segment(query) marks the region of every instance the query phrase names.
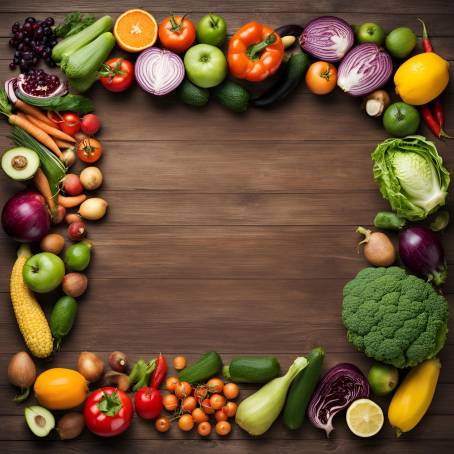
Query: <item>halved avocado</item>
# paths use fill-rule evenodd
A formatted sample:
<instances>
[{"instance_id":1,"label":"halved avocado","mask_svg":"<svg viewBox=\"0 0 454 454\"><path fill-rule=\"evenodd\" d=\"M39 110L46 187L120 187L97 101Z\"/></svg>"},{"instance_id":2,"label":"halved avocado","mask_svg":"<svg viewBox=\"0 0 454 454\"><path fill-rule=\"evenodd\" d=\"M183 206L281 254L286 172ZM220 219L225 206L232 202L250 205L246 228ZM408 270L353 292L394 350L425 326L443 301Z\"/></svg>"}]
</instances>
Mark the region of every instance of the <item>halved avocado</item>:
<instances>
[{"instance_id":1,"label":"halved avocado","mask_svg":"<svg viewBox=\"0 0 454 454\"><path fill-rule=\"evenodd\" d=\"M22 181L27 180L33 177L39 167L40 163L38 155L35 151L24 147L16 147L4 152L1 159L1 166L5 173L11 178L17 181Z\"/></svg>"},{"instance_id":2,"label":"halved avocado","mask_svg":"<svg viewBox=\"0 0 454 454\"><path fill-rule=\"evenodd\" d=\"M36 436L40 437L44 437L48 435L51 430L55 428L55 419L51 412L43 407L35 405L36 406L30 406L25 408L25 417L27 424L30 429Z\"/></svg>"}]
</instances>

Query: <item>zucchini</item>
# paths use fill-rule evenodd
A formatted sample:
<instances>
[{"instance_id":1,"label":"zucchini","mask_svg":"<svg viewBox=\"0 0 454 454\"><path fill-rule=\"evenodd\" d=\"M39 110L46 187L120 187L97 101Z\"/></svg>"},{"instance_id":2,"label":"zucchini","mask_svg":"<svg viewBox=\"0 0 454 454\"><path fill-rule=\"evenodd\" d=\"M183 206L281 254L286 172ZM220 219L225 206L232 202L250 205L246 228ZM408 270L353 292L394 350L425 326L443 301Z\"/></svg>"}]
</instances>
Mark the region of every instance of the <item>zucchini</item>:
<instances>
[{"instance_id":1,"label":"zucchini","mask_svg":"<svg viewBox=\"0 0 454 454\"><path fill-rule=\"evenodd\" d=\"M303 79L306 72L310 65L310 60L307 54L300 52L302 53L293 54L285 65L284 71L281 76L271 88L258 98L253 100L252 104L258 107L267 107L281 101L296 89Z\"/></svg>"},{"instance_id":2,"label":"zucchini","mask_svg":"<svg viewBox=\"0 0 454 454\"><path fill-rule=\"evenodd\" d=\"M191 384L203 383L208 379L217 374L220 370L222 366L222 361L220 355L214 351L206 353L198 360L181 371L178 375L179 380L188 382Z\"/></svg>"},{"instance_id":3,"label":"zucchini","mask_svg":"<svg viewBox=\"0 0 454 454\"><path fill-rule=\"evenodd\" d=\"M224 366L223 370L223 374L226 379L238 383L266 383L278 376L280 372L280 365L278 361L275 357L234 357L229 365Z\"/></svg>"},{"instance_id":4,"label":"zucchini","mask_svg":"<svg viewBox=\"0 0 454 454\"><path fill-rule=\"evenodd\" d=\"M297 376L292 383L288 393L287 400L283 412L283 418L285 426L292 430L298 429L302 426L307 406L311 398L320 377L323 362L325 353L321 347L317 347L311 351L308 357L308 365Z\"/></svg>"},{"instance_id":5,"label":"zucchini","mask_svg":"<svg viewBox=\"0 0 454 454\"><path fill-rule=\"evenodd\" d=\"M62 40L52 49L52 59L57 62L61 61L63 58L68 57L73 53L90 43L103 33L111 30L113 23L111 16L104 16L94 23L78 33Z\"/></svg>"},{"instance_id":6,"label":"zucchini","mask_svg":"<svg viewBox=\"0 0 454 454\"><path fill-rule=\"evenodd\" d=\"M60 67L67 77L73 79L81 79L97 71L108 56L114 47L116 42L113 34L109 32L105 32L99 36L92 42L73 53L68 57L64 57L61 62Z\"/></svg>"},{"instance_id":7,"label":"zucchini","mask_svg":"<svg viewBox=\"0 0 454 454\"><path fill-rule=\"evenodd\" d=\"M55 350L58 350L60 346L62 338L69 333L73 325L76 315L78 306L76 301L73 297L67 296L62 296L55 304L52 310L50 320L50 325L51 331L56 343Z\"/></svg>"},{"instance_id":8,"label":"zucchini","mask_svg":"<svg viewBox=\"0 0 454 454\"><path fill-rule=\"evenodd\" d=\"M79 78L75 79L69 78L68 81L70 86L76 90L81 93L83 93L89 89L96 81L98 77L98 71L94 71L83 78Z\"/></svg>"}]
</instances>

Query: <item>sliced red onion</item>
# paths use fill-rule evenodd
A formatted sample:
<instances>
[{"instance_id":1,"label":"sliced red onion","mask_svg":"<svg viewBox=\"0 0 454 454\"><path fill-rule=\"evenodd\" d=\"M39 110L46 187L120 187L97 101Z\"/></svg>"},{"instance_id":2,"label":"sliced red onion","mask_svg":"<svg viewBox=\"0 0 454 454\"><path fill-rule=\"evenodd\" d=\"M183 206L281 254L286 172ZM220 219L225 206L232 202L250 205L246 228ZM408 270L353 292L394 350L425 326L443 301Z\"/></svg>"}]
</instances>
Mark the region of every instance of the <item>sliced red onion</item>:
<instances>
[{"instance_id":1,"label":"sliced red onion","mask_svg":"<svg viewBox=\"0 0 454 454\"><path fill-rule=\"evenodd\" d=\"M18 99L15 92L16 86L16 76L5 81L4 88L6 93L9 100L14 104L16 103Z\"/></svg>"},{"instance_id":2,"label":"sliced red onion","mask_svg":"<svg viewBox=\"0 0 454 454\"><path fill-rule=\"evenodd\" d=\"M350 25L342 19L334 16L323 16L312 20L308 23L300 37L300 43L303 50L315 57L322 60L330 62L337 62L343 58L353 45L354 41L354 33Z\"/></svg>"},{"instance_id":3,"label":"sliced red onion","mask_svg":"<svg viewBox=\"0 0 454 454\"><path fill-rule=\"evenodd\" d=\"M392 74L392 60L390 56L384 49L373 43L364 43L355 47L347 54L339 65L337 85L344 91L353 96L362 96L370 93L381 87L388 81Z\"/></svg>"},{"instance_id":4,"label":"sliced red onion","mask_svg":"<svg viewBox=\"0 0 454 454\"><path fill-rule=\"evenodd\" d=\"M135 67L135 77L140 87L145 91L158 96L166 95L176 89L182 81L185 73L183 61L177 54L167 50L163 50L156 47L151 47L142 52L137 59Z\"/></svg>"}]
</instances>

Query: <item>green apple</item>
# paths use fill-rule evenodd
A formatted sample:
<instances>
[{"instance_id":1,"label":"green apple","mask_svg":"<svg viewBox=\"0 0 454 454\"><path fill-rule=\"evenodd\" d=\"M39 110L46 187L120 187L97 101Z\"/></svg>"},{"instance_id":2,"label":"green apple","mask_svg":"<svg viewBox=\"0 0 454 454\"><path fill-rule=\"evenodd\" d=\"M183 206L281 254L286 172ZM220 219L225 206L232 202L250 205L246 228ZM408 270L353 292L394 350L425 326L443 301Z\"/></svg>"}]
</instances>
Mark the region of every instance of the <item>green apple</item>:
<instances>
[{"instance_id":1,"label":"green apple","mask_svg":"<svg viewBox=\"0 0 454 454\"><path fill-rule=\"evenodd\" d=\"M65 272L65 267L61 258L54 254L49 252L43 252L34 255L27 260L23 269L23 279L27 286L33 291L39 293L46 293L52 291L60 285L63 279Z\"/></svg>"},{"instance_id":2,"label":"green apple","mask_svg":"<svg viewBox=\"0 0 454 454\"><path fill-rule=\"evenodd\" d=\"M385 33L383 29L380 25L370 22L366 22L368 23L364 23L358 27L356 32L358 41L361 43L374 43L378 45L382 44L385 38Z\"/></svg>"},{"instance_id":3,"label":"green apple","mask_svg":"<svg viewBox=\"0 0 454 454\"><path fill-rule=\"evenodd\" d=\"M216 47L208 44L199 44L192 47L186 52L184 59L184 64L187 76L191 82L200 87L205 88L210 88L218 85L223 81L227 74L227 64L226 59L222 51Z\"/></svg>"},{"instance_id":4,"label":"green apple","mask_svg":"<svg viewBox=\"0 0 454 454\"><path fill-rule=\"evenodd\" d=\"M202 17L199 22L197 26L197 39L199 43L209 44L214 46L218 46L222 45L225 39L227 31L227 26L225 21L222 16L209 14Z\"/></svg>"}]
</instances>

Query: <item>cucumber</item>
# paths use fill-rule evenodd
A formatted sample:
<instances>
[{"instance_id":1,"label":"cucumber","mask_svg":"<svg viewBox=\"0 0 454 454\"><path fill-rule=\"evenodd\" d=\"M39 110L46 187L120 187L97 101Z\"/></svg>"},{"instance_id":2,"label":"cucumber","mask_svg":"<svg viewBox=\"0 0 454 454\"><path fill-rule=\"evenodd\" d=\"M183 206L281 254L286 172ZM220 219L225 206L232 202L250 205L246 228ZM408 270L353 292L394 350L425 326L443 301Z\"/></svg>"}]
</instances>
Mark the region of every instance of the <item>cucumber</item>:
<instances>
[{"instance_id":1,"label":"cucumber","mask_svg":"<svg viewBox=\"0 0 454 454\"><path fill-rule=\"evenodd\" d=\"M55 349L58 350L60 346L62 338L66 336L70 331L73 325L76 315L78 306L76 301L73 297L67 296L62 296L55 304L52 310L50 321L50 325L51 331L56 343Z\"/></svg>"},{"instance_id":2,"label":"cucumber","mask_svg":"<svg viewBox=\"0 0 454 454\"><path fill-rule=\"evenodd\" d=\"M187 79L185 79L178 88L178 96L181 101L189 105L197 107L201 107L207 104L209 97L209 93L208 89L199 87L197 86Z\"/></svg>"},{"instance_id":3,"label":"cucumber","mask_svg":"<svg viewBox=\"0 0 454 454\"><path fill-rule=\"evenodd\" d=\"M203 383L208 379L217 374L220 370L222 366L222 361L220 356L215 350L204 354L199 360L182 370L178 375L179 380L188 382L191 384Z\"/></svg>"},{"instance_id":4,"label":"cucumber","mask_svg":"<svg viewBox=\"0 0 454 454\"><path fill-rule=\"evenodd\" d=\"M252 101L252 104L258 107L267 107L272 105L281 101L289 95L296 89L303 79L306 72L310 65L310 59L304 52L292 55L286 64L282 75L272 87L260 97Z\"/></svg>"},{"instance_id":5,"label":"cucumber","mask_svg":"<svg viewBox=\"0 0 454 454\"><path fill-rule=\"evenodd\" d=\"M95 40L73 53L68 57L64 57L61 62L60 67L69 79L82 79L98 71L102 64L107 58L114 47L116 42L112 32L105 32L96 38Z\"/></svg>"},{"instance_id":6,"label":"cucumber","mask_svg":"<svg viewBox=\"0 0 454 454\"><path fill-rule=\"evenodd\" d=\"M285 426L292 430L298 429L302 426L307 406L311 398L320 377L321 371L325 353L321 347L317 347L311 351L307 358L308 364L297 376L291 384L283 412L283 418Z\"/></svg>"},{"instance_id":7,"label":"cucumber","mask_svg":"<svg viewBox=\"0 0 454 454\"><path fill-rule=\"evenodd\" d=\"M86 91L96 82L98 75L97 69L83 78L79 78L75 79L71 78L68 78L69 84L69 85L80 93L84 93Z\"/></svg>"},{"instance_id":8,"label":"cucumber","mask_svg":"<svg viewBox=\"0 0 454 454\"><path fill-rule=\"evenodd\" d=\"M278 376L280 372L280 365L278 361L275 357L234 357L229 365L224 366L223 370L223 374L226 379L238 383L266 383Z\"/></svg>"},{"instance_id":9,"label":"cucumber","mask_svg":"<svg viewBox=\"0 0 454 454\"><path fill-rule=\"evenodd\" d=\"M108 31L112 28L113 22L111 16L103 16L94 23L78 33L62 40L57 45L53 47L52 54L52 59L57 62L61 61L63 58L68 57L73 53L90 43L103 33Z\"/></svg>"},{"instance_id":10,"label":"cucumber","mask_svg":"<svg viewBox=\"0 0 454 454\"><path fill-rule=\"evenodd\" d=\"M226 80L221 84L217 86L213 89L213 93L215 97L222 105L235 112L240 113L245 112L248 107L250 96L249 92L244 88L240 85L230 80Z\"/></svg>"}]
</instances>

